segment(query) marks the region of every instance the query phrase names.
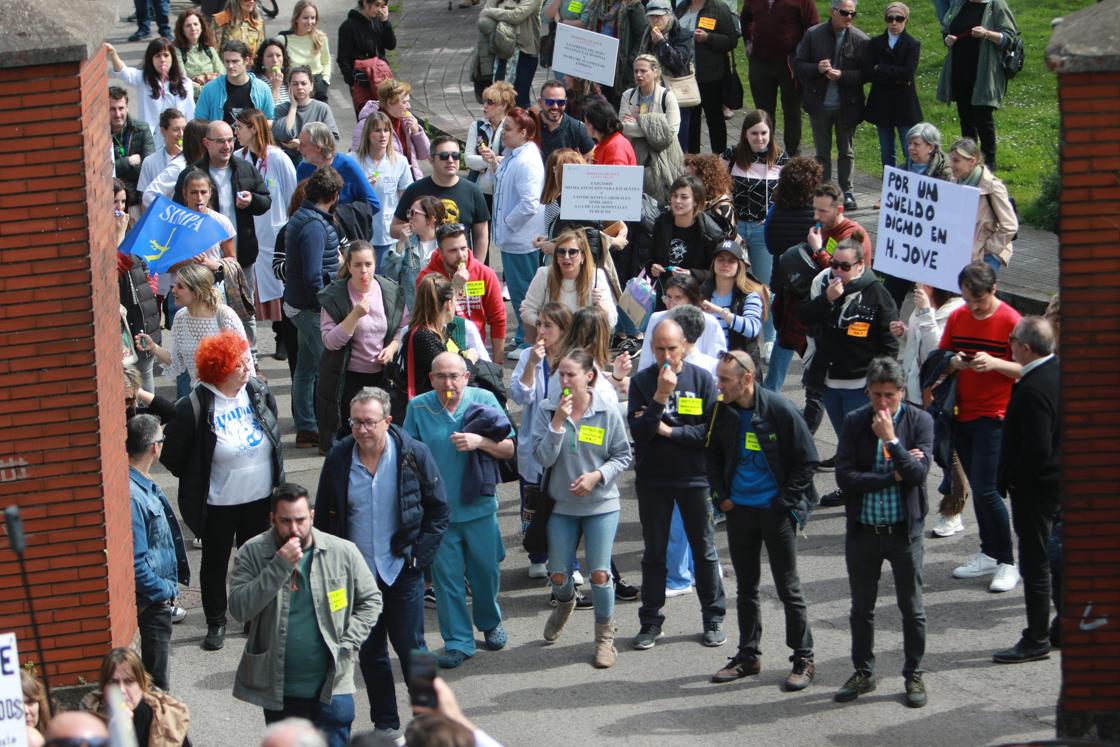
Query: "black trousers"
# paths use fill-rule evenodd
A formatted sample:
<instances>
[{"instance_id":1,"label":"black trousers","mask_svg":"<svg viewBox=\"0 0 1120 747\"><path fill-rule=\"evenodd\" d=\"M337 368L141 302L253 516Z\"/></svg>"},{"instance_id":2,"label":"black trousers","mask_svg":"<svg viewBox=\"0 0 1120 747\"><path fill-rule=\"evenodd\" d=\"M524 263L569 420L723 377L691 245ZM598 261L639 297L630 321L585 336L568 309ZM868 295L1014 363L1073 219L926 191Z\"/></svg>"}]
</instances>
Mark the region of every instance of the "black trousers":
<instances>
[{"instance_id":1,"label":"black trousers","mask_svg":"<svg viewBox=\"0 0 1120 747\"><path fill-rule=\"evenodd\" d=\"M737 604L740 652L753 657L759 657L762 632L759 592L762 548L765 544L773 580L785 611L786 644L798 657L813 658L813 641L796 564L796 531L792 517L785 512L766 508L754 508L737 505L725 516L729 550L737 581Z\"/></svg>"},{"instance_id":2,"label":"black trousers","mask_svg":"<svg viewBox=\"0 0 1120 747\"><path fill-rule=\"evenodd\" d=\"M774 62L752 58L749 64L748 79L751 96L756 107L769 113L772 121L776 124L776 110L779 91L783 113L782 134L786 153L791 157L799 155L802 132L801 107L801 98L798 86L786 61Z\"/></svg>"},{"instance_id":3,"label":"black trousers","mask_svg":"<svg viewBox=\"0 0 1120 747\"><path fill-rule=\"evenodd\" d=\"M993 171L996 167L996 133L994 119L994 107L974 106L971 102L974 86L974 79L963 82L953 82L953 94L957 104L958 114L960 120L962 137L971 138L979 143L986 165Z\"/></svg>"},{"instance_id":4,"label":"black trousers","mask_svg":"<svg viewBox=\"0 0 1120 747\"><path fill-rule=\"evenodd\" d=\"M270 498L266 497L249 503L229 506L208 505L201 538L203 543L200 574L201 597L207 625L225 625L227 606L227 575L230 556L234 543L239 548L248 540L266 530L269 526Z\"/></svg>"},{"instance_id":5,"label":"black trousers","mask_svg":"<svg viewBox=\"0 0 1120 747\"><path fill-rule=\"evenodd\" d=\"M164 691L170 691L170 643L172 634L171 605L167 601L156 604L151 604L138 610L138 625L141 641L141 657L145 670L151 675L153 685Z\"/></svg>"},{"instance_id":6,"label":"black trousers","mask_svg":"<svg viewBox=\"0 0 1120 747\"><path fill-rule=\"evenodd\" d=\"M727 136L726 121L723 115L723 79L698 84L701 100L700 106L691 108L692 120L689 125L689 139L687 153L700 153L701 126L701 113L707 119L711 151L720 156L727 147Z\"/></svg>"},{"instance_id":7,"label":"black trousers","mask_svg":"<svg viewBox=\"0 0 1120 747\"><path fill-rule=\"evenodd\" d=\"M1028 626L1022 632L1022 640L1034 646L1048 645L1050 640L1051 575L1049 549L1053 524L1060 507L1060 493L1056 490L1043 489L1030 490L1014 489L1009 492L1012 512L1012 523L1019 540L1019 570L1023 582Z\"/></svg>"}]
</instances>

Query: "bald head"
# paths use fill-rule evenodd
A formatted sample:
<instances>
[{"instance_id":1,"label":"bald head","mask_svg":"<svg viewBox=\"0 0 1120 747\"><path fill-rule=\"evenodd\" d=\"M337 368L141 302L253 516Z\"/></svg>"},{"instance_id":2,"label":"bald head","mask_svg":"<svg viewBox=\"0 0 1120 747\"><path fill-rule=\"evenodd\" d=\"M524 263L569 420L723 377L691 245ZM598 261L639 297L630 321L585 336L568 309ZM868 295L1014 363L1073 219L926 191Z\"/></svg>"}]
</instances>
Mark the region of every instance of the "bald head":
<instances>
[{"instance_id":1,"label":"bald head","mask_svg":"<svg viewBox=\"0 0 1120 747\"><path fill-rule=\"evenodd\" d=\"M327 747L325 740L310 721L300 718L288 718L271 725L265 730L260 747Z\"/></svg>"},{"instance_id":2,"label":"bald head","mask_svg":"<svg viewBox=\"0 0 1120 747\"><path fill-rule=\"evenodd\" d=\"M45 736L48 741L52 739L64 739L85 740L109 737L105 723L98 718L88 713L73 711L66 711L55 715L49 723Z\"/></svg>"},{"instance_id":3,"label":"bald head","mask_svg":"<svg viewBox=\"0 0 1120 747\"><path fill-rule=\"evenodd\" d=\"M663 367L667 362L674 371L678 370L685 355L685 339L681 326L671 318L665 317L659 321L654 330L652 341L652 348L658 367Z\"/></svg>"},{"instance_id":4,"label":"bald head","mask_svg":"<svg viewBox=\"0 0 1120 747\"><path fill-rule=\"evenodd\" d=\"M429 375L430 381L444 406L451 410L457 407L469 378L469 373L464 359L459 354L448 352L442 352L435 357Z\"/></svg>"},{"instance_id":5,"label":"bald head","mask_svg":"<svg viewBox=\"0 0 1120 747\"><path fill-rule=\"evenodd\" d=\"M1023 365L1052 354L1055 348L1055 336L1053 326L1049 320L1039 316L1027 316L1020 319L1014 328L1010 337L1012 357L1017 362Z\"/></svg>"},{"instance_id":6,"label":"bald head","mask_svg":"<svg viewBox=\"0 0 1120 747\"><path fill-rule=\"evenodd\" d=\"M233 153L235 141L232 129L224 120L214 120L209 123L204 140L204 145L207 150L211 166L216 166L223 169L228 165Z\"/></svg>"}]
</instances>

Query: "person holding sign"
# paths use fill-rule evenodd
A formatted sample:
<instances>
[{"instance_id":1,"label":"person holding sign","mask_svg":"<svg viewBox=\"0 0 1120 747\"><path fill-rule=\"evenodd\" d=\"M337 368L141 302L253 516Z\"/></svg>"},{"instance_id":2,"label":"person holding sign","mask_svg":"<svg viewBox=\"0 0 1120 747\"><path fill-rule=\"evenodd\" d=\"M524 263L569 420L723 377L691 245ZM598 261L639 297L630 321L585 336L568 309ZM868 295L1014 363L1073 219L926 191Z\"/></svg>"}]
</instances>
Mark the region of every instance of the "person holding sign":
<instances>
[{"instance_id":1,"label":"person holding sign","mask_svg":"<svg viewBox=\"0 0 1120 747\"><path fill-rule=\"evenodd\" d=\"M610 668L615 662L613 607L615 599L611 573L611 552L619 520L620 506L617 478L630 465L631 453L624 421L615 404L602 400L593 386L599 374L592 356L585 349L572 349L558 362L559 388L535 413L534 437L529 446L544 472L543 489L556 503L547 525L550 570L549 581L558 603L546 623L543 636L546 641L555 642L577 602L572 573L572 564L581 534L584 538L595 619L595 668Z\"/></svg>"},{"instance_id":2,"label":"person holding sign","mask_svg":"<svg viewBox=\"0 0 1120 747\"><path fill-rule=\"evenodd\" d=\"M701 99L700 106L691 108L691 120L688 126L687 152L699 154L701 133L701 110L707 120L711 151L722 154L727 144L726 120L723 113L725 80L736 74L730 67L729 55L737 45L739 35L730 7L720 0L691 0L677 5L675 12L679 24L692 34L694 45L695 76Z\"/></svg>"},{"instance_id":3,"label":"person holding sign","mask_svg":"<svg viewBox=\"0 0 1120 747\"><path fill-rule=\"evenodd\" d=\"M603 87L603 93L612 104L618 103L621 92L633 86L632 66L648 23L644 4L639 0L575 0L582 7L579 20L585 29L618 39L618 58L615 70L613 85ZM569 0L560 0L567 3L570 10L574 4Z\"/></svg>"},{"instance_id":4,"label":"person holding sign","mask_svg":"<svg viewBox=\"0 0 1120 747\"><path fill-rule=\"evenodd\" d=\"M758 590L762 548L765 544L772 574L785 613L787 646L791 649L793 666L784 683L786 690L797 691L810 686L815 674L813 641L797 569L797 533L804 525L817 496L813 482L818 457L811 432L795 406L781 395L757 386L755 362L742 350L722 353L717 369L718 388L722 398L715 406L706 442L706 468L714 506L725 513L729 550L737 581L739 643L737 652L710 680L719 684L760 673L761 615Z\"/></svg>"},{"instance_id":5,"label":"person holding sign","mask_svg":"<svg viewBox=\"0 0 1120 747\"><path fill-rule=\"evenodd\" d=\"M955 181L959 184L977 187L981 192L977 208L977 218L972 257L973 261L983 260L997 273L1008 264L1013 252L1012 240L1017 236L1019 225L1015 209L1010 200L1006 186L984 164L975 140L964 138L954 143L949 153L949 164Z\"/></svg>"}]
</instances>

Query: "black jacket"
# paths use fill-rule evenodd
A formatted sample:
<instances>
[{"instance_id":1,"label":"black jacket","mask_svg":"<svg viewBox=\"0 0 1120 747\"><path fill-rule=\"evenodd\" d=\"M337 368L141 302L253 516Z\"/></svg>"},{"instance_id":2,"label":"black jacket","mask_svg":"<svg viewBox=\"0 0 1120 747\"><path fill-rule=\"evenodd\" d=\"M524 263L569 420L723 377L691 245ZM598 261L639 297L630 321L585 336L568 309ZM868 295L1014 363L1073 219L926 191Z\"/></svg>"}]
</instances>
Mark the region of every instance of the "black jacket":
<instances>
[{"instance_id":1,"label":"black jacket","mask_svg":"<svg viewBox=\"0 0 1120 747\"><path fill-rule=\"evenodd\" d=\"M635 484L661 488L686 487L706 487L708 483L704 457L704 447L709 418L717 399L717 392L710 373L686 361L677 377L676 388L664 405L653 400L661 368L655 364L640 371L631 378L627 406L627 421L633 438L635 477ZM701 413L682 415L678 410L681 397L700 398ZM667 437L657 434L661 421L670 426L673 435Z\"/></svg>"},{"instance_id":2,"label":"black jacket","mask_svg":"<svg viewBox=\"0 0 1120 747\"><path fill-rule=\"evenodd\" d=\"M863 78L871 84L864 112L865 120L876 125L888 127L911 126L923 120L922 112L915 87L915 76L920 54L920 42L903 30L893 50L889 47L889 38L886 32L871 39L865 48Z\"/></svg>"},{"instance_id":3,"label":"black jacket","mask_svg":"<svg viewBox=\"0 0 1120 747\"><path fill-rule=\"evenodd\" d=\"M210 488L210 475L216 439L213 427L213 411L214 395L206 386L199 384L191 393L177 402L175 418L165 426L165 444L159 460L179 480L178 505L184 522L197 536L201 536L205 522L207 501ZM271 444L273 476L270 490L284 481L284 471L281 438L276 400L266 384L252 377L247 385L251 410Z\"/></svg>"},{"instance_id":4,"label":"black jacket","mask_svg":"<svg viewBox=\"0 0 1120 747\"><path fill-rule=\"evenodd\" d=\"M159 303L147 280L148 276L147 265L141 257L134 255L131 257L132 267L123 273L118 270L118 280L120 304L125 307L130 331L134 337L141 332L146 332L158 345L161 341L161 315Z\"/></svg>"},{"instance_id":5,"label":"black jacket","mask_svg":"<svg viewBox=\"0 0 1120 747\"><path fill-rule=\"evenodd\" d=\"M804 526L812 509L819 501L814 484L814 477L819 458L812 435L799 409L783 396L756 385L754 407L751 423L779 491L772 509L788 510L799 526ZM715 506L730 498L733 477L739 463L740 431L740 408L732 403L718 402L714 411L706 443L706 466Z\"/></svg>"},{"instance_id":6,"label":"black jacket","mask_svg":"<svg viewBox=\"0 0 1120 747\"><path fill-rule=\"evenodd\" d=\"M715 29L708 29L708 41L694 45L695 76L698 83L720 81L732 75L727 54L736 47L739 37L731 10L721 0L707 0L697 15L697 22L705 18L713 18L715 22ZM675 13L678 19L688 11L689 3L683 3L676 8Z\"/></svg>"},{"instance_id":7,"label":"black jacket","mask_svg":"<svg viewBox=\"0 0 1120 747\"><path fill-rule=\"evenodd\" d=\"M250 203L245 209L235 208L237 236L235 240L238 263L244 268L248 268L254 264L259 252L258 241L256 236L254 217L265 214L270 210L272 200L269 188L255 167L247 161L232 155L230 160L231 176L231 189L234 199L239 191L246 191L250 193ZM180 173L174 189L174 201L180 204L185 204L183 193L183 182L192 167L187 167ZM191 166L209 174L210 160L208 154ZM220 211L218 192L214 189L209 206L216 211Z\"/></svg>"},{"instance_id":8,"label":"black jacket","mask_svg":"<svg viewBox=\"0 0 1120 747\"><path fill-rule=\"evenodd\" d=\"M895 469L886 473L876 473L874 469L879 441L871 429L872 411L869 403L846 415L838 442L836 461L836 483L846 496L845 512L848 532L857 524L864 495L896 484L894 472L898 472L903 478L899 485L902 491L902 507L911 540L921 536L924 518L928 510L926 481L931 463L934 431L932 417L919 407L905 406L895 430L897 444L885 444ZM924 454L921 460L909 454L909 449L918 449Z\"/></svg>"},{"instance_id":9,"label":"black jacket","mask_svg":"<svg viewBox=\"0 0 1120 747\"><path fill-rule=\"evenodd\" d=\"M450 510L446 500L444 484L428 447L415 439L397 425L391 423L387 432L397 449L397 492L400 507L399 528L390 541L393 554L405 558L407 567L420 568L432 565L444 533L449 525ZM324 461L317 492L314 527L338 537L349 538L347 530L349 476L355 445L354 437L348 436L333 447Z\"/></svg>"},{"instance_id":10,"label":"black jacket","mask_svg":"<svg viewBox=\"0 0 1120 747\"><path fill-rule=\"evenodd\" d=\"M699 285L710 279L714 248L727 237L720 226L707 212L700 212L696 219L699 225L699 242L686 247L687 252L683 261L677 262L671 259L670 250L674 226L674 218L671 212L667 210L655 220L649 258L644 264L648 274L653 263L660 264L664 267L675 266L689 270ZM659 296L657 300L655 310L663 310L665 307ZM669 276L663 275L663 279Z\"/></svg>"},{"instance_id":11,"label":"black jacket","mask_svg":"<svg viewBox=\"0 0 1120 747\"><path fill-rule=\"evenodd\" d=\"M387 61L386 51L395 49L397 43L391 21L383 22L377 18L370 20L357 9L351 9L347 17L340 26L338 32L337 61L346 84L353 84L354 61L378 57Z\"/></svg>"},{"instance_id":12,"label":"black jacket","mask_svg":"<svg viewBox=\"0 0 1120 747\"><path fill-rule=\"evenodd\" d=\"M649 26L644 32L639 47L640 52L653 54L658 60L664 75L675 77L682 77L688 74L693 57L694 46L692 34L686 30L678 23L674 23L670 29L668 34L663 37L662 41L655 43L651 39Z\"/></svg>"},{"instance_id":13,"label":"black jacket","mask_svg":"<svg viewBox=\"0 0 1120 747\"><path fill-rule=\"evenodd\" d=\"M854 125L862 120L864 103L863 82L864 49L869 40L866 34L853 26L849 27L839 60L835 56L836 36L829 19L807 31L798 46L793 59L794 72L801 86L803 105L810 117L824 112L823 106L829 80L817 67L820 60L829 59L835 69L841 70L841 76L838 82L840 90L840 118L842 122Z\"/></svg>"},{"instance_id":14,"label":"black jacket","mask_svg":"<svg viewBox=\"0 0 1120 747\"><path fill-rule=\"evenodd\" d=\"M129 205L139 204L139 196L137 192L137 186L143 159L155 151L155 147L151 129L147 123L127 115L126 122L119 135L110 137L113 147L115 174L125 185ZM141 162L134 166L129 160L130 155L140 155Z\"/></svg>"},{"instance_id":15,"label":"black jacket","mask_svg":"<svg viewBox=\"0 0 1120 747\"><path fill-rule=\"evenodd\" d=\"M812 332L818 344L812 367L823 375L838 379L858 379L865 376L868 365L875 356L897 357L899 349L898 339L889 331L890 322L898 320L898 311L890 294L868 268L861 279L871 276L861 290L851 283L835 303L829 301L823 288L816 297L802 304L798 310L798 317ZM827 286L830 272L822 272L813 282Z\"/></svg>"},{"instance_id":16,"label":"black jacket","mask_svg":"<svg viewBox=\"0 0 1120 747\"><path fill-rule=\"evenodd\" d=\"M1014 385L1005 413L998 482L1000 492L1017 489L1029 492L1053 492L1059 488L1061 473L1061 431L1060 366L1057 358L1052 358L1029 372Z\"/></svg>"}]
</instances>

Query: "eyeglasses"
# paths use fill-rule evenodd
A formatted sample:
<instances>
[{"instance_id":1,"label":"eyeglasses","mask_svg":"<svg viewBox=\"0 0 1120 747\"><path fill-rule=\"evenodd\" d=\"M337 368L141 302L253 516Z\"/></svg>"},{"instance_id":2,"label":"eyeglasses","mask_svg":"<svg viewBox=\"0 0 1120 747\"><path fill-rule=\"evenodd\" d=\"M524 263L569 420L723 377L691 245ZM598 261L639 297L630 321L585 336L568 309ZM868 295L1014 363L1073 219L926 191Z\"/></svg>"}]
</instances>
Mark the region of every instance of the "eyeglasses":
<instances>
[{"instance_id":1,"label":"eyeglasses","mask_svg":"<svg viewBox=\"0 0 1120 747\"><path fill-rule=\"evenodd\" d=\"M744 372L753 374L753 371L735 355L734 351L725 351L719 354L719 360L723 362L733 362L743 369Z\"/></svg>"},{"instance_id":2,"label":"eyeglasses","mask_svg":"<svg viewBox=\"0 0 1120 747\"><path fill-rule=\"evenodd\" d=\"M836 12L840 15L847 18L855 18L857 14L856 10L849 11L837 8Z\"/></svg>"},{"instance_id":3,"label":"eyeglasses","mask_svg":"<svg viewBox=\"0 0 1120 747\"><path fill-rule=\"evenodd\" d=\"M582 253L579 248L558 248L554 250L557 258L566 257L574 257Z\"/></svg>"},{"instance_id":4,"label":"eyeglasses","mask_svg":"<svg viewBox=\"0 0 1120 747\"><path fill-rule=\"evenodd\" d=\"M427 213L422 209L413 208L408 211L408 216L418 216L426 218L428 217Z\"/></svg>"},{"instance_id":5,"label":"eyeglasses","mask_svg":"<svg viewBox=\"0 0 1120 747\"><path fill-rule=\"evenodd\" d=\"M902 23L906 21L906 17L897 15L886 16L886 22L891 23Z\"/></svg>"},{"instance_id":6,"label":"eyeglasses","mask_svg":"<svg viewBox=\"0 0 1120 747\"><path fill-rule=\"evenodd\" d=\"M379 424L385 422L385 418L379 419L357 419L351 418L347 420L353 431L354 430L364 429L367 430L371 430Z\"/></svg>"},{"instance_id":7,"label":"eyeglasses","mask_svg":"<svg viewBox=\"0 0 1120 747\"><path fill-rule=\"evenodd\" d=\"M853 263L838 261L834 259L829 262L829 267L832 269L839 269L846 272L850 270L862 262L862 260L859 260Z\"/></svg>"},{"instance_id":8,"label":"eyeglasses","mask_svg":"<svg viewBox=\"0 0 1120 747\"><path fill-rule=\"evenodd\" d=\"M460 223L447 223L438 227L435 232L437 240L442 239L448 236L461 233L466 233L466 227Z\"/></svg>"},{"instance_id":9,"label":"eyeglasses","mask_svg":"<svg viewBox=\"0 0 1120 747\"><path fill-rule=\"evenodd\" d=\"M431 376L436 379L443 381L457 381L465 375L461 372L454 372L450 373L432 373Z\"/></svg>"},{"instance_id":10,"label":"eyeglasses","mask_svg":"<svg viewBox=\"0 0 1120 747\"><path fill-rule=\"evenodd\" d=\"M210 142L221 145L226 144L232 144L235 142L235 138L232 137L228 138L213 138L205 137L204 139Z\"/></svg>"},{"instance_id":11,"label":"eyeglasses","mask_svg":"<svg viewBox=\"0 0 1120 747\"><path fill-rule=\"evenodd\" d=\"M495 106L499 104L500 102L496 100L490 99L484 99L483 104L489 106Z\"/></svg>"},{"instance_id":12,"label":"eyeglasses","mask_svg":"<svg viewBox=\"0 0 1120 747\"><path fill-rule=\"evenodd\" d=\"M564 108L567 103L567 99L544 98L543 101L544 105L549 108Z\"/></svg>"},{"instance_id":13,"label":"eyeglasses","mask_svg":"<svg viewBox=\"0 0 1120 747\"><path fill-rule=\"evenodd\" d=\"M446 161L452 160L457 161L460 159L461 153L457 151L446 151L442 152L434 153L432 155L434 158Z\"/></svg>"}]
</instances>

